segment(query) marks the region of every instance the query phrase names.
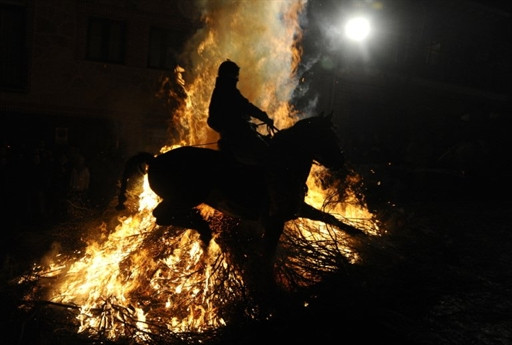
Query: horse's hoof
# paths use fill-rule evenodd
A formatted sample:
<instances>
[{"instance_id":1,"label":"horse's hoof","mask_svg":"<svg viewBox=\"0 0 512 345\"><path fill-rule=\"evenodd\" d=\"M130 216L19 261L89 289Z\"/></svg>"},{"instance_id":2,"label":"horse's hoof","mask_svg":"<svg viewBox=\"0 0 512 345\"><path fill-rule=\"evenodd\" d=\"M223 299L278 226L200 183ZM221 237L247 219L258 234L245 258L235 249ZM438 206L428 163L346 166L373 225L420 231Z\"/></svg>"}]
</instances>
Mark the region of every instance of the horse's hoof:
<instances>
[{"instance_id":1,"label":"horse's hoof","mask_svg":"<svg viewBox=\"0 0 512 345\"><path fill-rule=\"evenodd\" d=\"M163 226L172 225L173 221L173 217L166 212L167 211L165 207L164 207L161 202L153 211L152 213L155 218L156 218L155 223L158 225Z\"/></svg>"},{"instance_id":2,"label":"horse's hoof","mask_svg":"<svg viewBox=\"0 0 512 345\"><path fill-rule=\"evenodd\" d=\"M162 214L159 212L153 212L153 216L156 218L155 223L160 226L165 226L172 225L172 217L168 216L164 215L166 214Z\"/></svg>"},{"instance_id":3,"label":"horse's hoof","mask_svg":"<svg viewBox=\"0 0 512 345\"><path fill-rule=\"evenodd\" d=\"M167 219L164 217L156 217L155 224L161 226L165 226L172 225L172 221L171 219Z\"/></svg>"}]
</instances>

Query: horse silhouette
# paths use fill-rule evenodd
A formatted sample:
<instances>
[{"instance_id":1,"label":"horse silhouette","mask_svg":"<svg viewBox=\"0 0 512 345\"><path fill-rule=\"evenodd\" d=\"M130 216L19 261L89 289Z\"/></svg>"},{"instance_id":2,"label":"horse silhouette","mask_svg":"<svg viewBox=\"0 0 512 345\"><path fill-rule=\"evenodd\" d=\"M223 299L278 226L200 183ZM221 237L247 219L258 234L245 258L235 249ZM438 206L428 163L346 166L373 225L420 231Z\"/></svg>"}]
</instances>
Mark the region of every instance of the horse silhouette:
<instances>
[{"instance_id":1,"label":"horse silhouette","mask_svg":"<svg viewBox=\"0 0 512 345\"><path fill-rule=\"evenodd\" d=\"M223 213L240 219L258 221L263 225L264 231L265 245L269 253L273 252L283 231L285 222L299 217L322 221L335 226L351 234L361 234L360 230L341 221L332 215L312 207L304 201L307 191L306 182L312 166L315 162L331 170L343 169L345 164L344 156L332 125L331 116L318 115L297 121L293 126L279 131L271 138L264 166L251 166L238 163L229 155L221 151L202 147L186 146L177 148L156 156L145 153L140 153L130 160L130 169L143 163L147 164L148 181L151 188L162 200L153 211L157 225L170 225L197 230L204 244L208 244L212 236L212 230L209 224L201 215L197 205L206 204ZM122 210L125 199L126 185L124 181L120 191L118 208ZM122 180L129 178L129 174L125 173Z\"/></svg>"}]
</instances>

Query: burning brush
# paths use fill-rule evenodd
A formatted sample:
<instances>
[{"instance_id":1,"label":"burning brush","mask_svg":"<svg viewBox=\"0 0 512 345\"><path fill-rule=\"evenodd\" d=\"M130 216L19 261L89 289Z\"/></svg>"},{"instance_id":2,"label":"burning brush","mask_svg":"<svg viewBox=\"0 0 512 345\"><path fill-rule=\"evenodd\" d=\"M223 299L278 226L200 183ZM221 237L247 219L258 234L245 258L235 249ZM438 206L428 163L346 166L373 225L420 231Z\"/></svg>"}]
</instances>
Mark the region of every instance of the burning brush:
<instances>
[{"instance_id":1,"label":"burning brush","mask_svg":"<svg viewBox=\"0 0 512 345\"><path fill-rule=\"evenodd\" d=\"M155 225L151 211L158 201L145 182L144 190L136 201L132 199L126 215L119 218L117 226L111 231L104 222L100 238L89 242L86 248L67 255L56 252L19 279L18 284L33 286L21 307L29 310L35 307L59 307L69 323L67 327L88 338L115 341L129 339L136 343L177 343L209 339L226 327L241 320L262 320L272 317L272 300L264 300L270 296L268 288L275 285L283 293L291 294L318 283L326 276L360 260L356 250L351 247L351 239L340 230L320 222L303 219L288 222L280 243L273 273L273 282L269 282L267 272L261 272L261 230L258 225L228 217L206 206L202 206L202 212L215 230L214 238L206 250L201 246L198 234L194 231ZM370 234L378 234L379 230L376 220L364 207L344 181L325 190L319 182L327 173L317 166L308 180L308 201L325 200L324 209ZM348 186L355 186L354 176L348 176ZM338 188L344 188L343 194Z\"/></svg>"}]
</instances>

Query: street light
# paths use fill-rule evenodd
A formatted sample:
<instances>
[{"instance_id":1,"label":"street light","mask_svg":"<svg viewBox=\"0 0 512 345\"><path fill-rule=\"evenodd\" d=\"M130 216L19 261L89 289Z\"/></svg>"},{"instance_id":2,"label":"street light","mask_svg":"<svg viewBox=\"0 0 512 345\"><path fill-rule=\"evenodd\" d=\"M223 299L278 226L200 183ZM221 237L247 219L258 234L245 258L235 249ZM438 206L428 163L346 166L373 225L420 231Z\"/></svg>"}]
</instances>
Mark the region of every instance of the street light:
<instances>
[{"instance_id":1,"label":"street light","mask_svg":"<svg viewBox=\"0 0 512 345\"><path fill-rule=\"evenodd\" d=\"M372 14L365 15L361 13L352 13L352 15L344 15L337 28L337 35L342 34L341 43L338 56L335 61L335 71L332 75L332 81L330 89L329 105L331 109L336 109L344 107L340 102L346 102L341 95L344 91L344 87L339 83L349 83L354 77L358 77L360 72L365 70L365 62L369 59L368 41L372 30L370 20ZM350 125L350 114L343 111L342 120ZM349 125L342 127L348 129ZM347 131L346 136L351 136Z\"/></svg>"},{"instance_id":2,"label":"street light","mask_svg":"<svg viewBox=\"0 0 512 345\"><path fill-rule=\"evenodd\" d=\"M344 27L344 31L347 38L353 41L360 42L366 39L369 35L371 31L371 28L369 20L363 17L354 17L349 19L348 19Z\"/></svg>"}]
</instances>

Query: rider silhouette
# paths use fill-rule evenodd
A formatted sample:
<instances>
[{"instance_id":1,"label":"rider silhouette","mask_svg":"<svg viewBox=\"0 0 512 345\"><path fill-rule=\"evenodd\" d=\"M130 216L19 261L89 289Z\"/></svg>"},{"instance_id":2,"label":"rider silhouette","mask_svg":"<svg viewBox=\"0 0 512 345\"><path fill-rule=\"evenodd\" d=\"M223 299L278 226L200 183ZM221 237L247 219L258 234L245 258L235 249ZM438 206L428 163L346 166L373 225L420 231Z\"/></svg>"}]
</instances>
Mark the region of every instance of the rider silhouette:
<instances>
[{"instance_id":1,"label":"rider silhouette","mask_svg":"<svg viewBox=\"0 0 512 345\"><path fill-rule=\"evenodd\" d=\"M230 154L238 161L245 164L254 165L260 165L268 146L268 144L263 136L257 132L256 125L251 122L251 118L258 119L273 128L273 120L264 112L250 102L241 93L237 88L240 67L236 63L228 59L220 64L216 81L209 106L209 116L207 122L209 126L220 134L219 149Z\"/></svg>"}]
</instances>

